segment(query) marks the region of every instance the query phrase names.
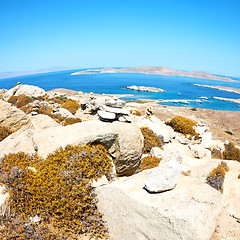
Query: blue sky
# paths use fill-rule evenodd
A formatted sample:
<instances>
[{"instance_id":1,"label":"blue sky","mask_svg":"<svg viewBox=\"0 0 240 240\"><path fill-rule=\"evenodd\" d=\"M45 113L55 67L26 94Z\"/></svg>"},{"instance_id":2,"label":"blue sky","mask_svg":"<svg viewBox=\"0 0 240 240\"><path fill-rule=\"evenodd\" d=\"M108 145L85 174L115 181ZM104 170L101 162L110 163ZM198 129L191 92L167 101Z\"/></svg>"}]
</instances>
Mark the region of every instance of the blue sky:
<instances>
[{"instance_id":1,"label":"blue sky","mask_svg":"<svg viewBox=\"0 0 240 240\"><path fill-rule=\"evenodd\" d=\"M180 70L201 70L221 74L240 76L240 0L187 0L99 0L0 0L0 72L9 71L19 71L34 70L56 66L66 66L70 68L111 67L156 66L165 66Z\"/></svg>"}]
</instances>

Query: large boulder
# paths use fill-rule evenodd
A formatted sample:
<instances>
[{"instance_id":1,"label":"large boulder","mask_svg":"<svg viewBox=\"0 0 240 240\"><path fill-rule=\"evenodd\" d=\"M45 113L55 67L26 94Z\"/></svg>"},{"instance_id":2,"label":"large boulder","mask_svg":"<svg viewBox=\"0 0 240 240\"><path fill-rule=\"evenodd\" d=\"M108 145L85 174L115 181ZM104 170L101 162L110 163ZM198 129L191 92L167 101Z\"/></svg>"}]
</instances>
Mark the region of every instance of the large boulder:
<instances>
[{"instance_id":1,"label":"large boulder","mask_svg":"<svg viewBox=\"0 0 240 240\"><path fill-rule=\"evenodd\" d=\"M23 94L27 96L33 97L37 97L42 96L47 93L45 91L45 90L36 86L30 85L25 85L18 84L6 92L3 96L4 100L6 100L6 101L12 96L18 96Z\"/></svg>"},{"instance_id":2,"label":"large boulder","mask_svg":"<svg viewBox=\"0 0 240 240\"><path fill-rule=\"evenodd\" d=\"M0 124L4 126L8 127L12 130L15 131L19 129L24 126L31 126L31 124L30 120L26 114L24 112L17 108L13 106L9 103L2 100L0 100Z\"/></svg>"},{"instance_id":3,"label":"large boulder","mask_svg":"<svg viewBox=\"0 0 240 240\"><path fill-rule=\"evenodd\" d=\"M10 135L2 141L0 143L0 160L6 153L6 155L10 153L24 152L29 154L33 154L37 152L37 147L34 141L33 136L35 132L36 131L32 129L28 129L22 128Z\"/></svg>"},{"instance_id":4,"label":"large boulder","mask_svg":"<svg viewBox=\"0 0 240 240\"><path fill-rule=\"evenodd\" d=\"M215 228L216 220L221 210L221 193L217 191L208 185L190 176L181 176L176 187L173 190L155 194L150 194L143 188L145 179L148 177L149 171L147 170L140 173L124 179L120 179L110 184L100 187L95 190L98 197L98 208L103 214L104 219L109 227L110 237L115 240L121 240L125 239L130 240L147 240L145 239L157 240L161 239L168 240L209 240Z\"/></svg>"},{"instance_id":5,"label":"large boulder","mask_svg":"<svg viewBox=\"0 0 240 240\"><path fill-rule=\"evenodd\" d=\"M95 143L101 143L106 146L113 159L115 165L116 171L118 175L130 175L134 173L139 164L142 153L143 141L143 137L139 128L133 124L117 122L109 123L98 121L89 121L75 124L64 127L64 126L47 128L42 131L35 134L34 139L38 147L38 154L45 158L49 154L53 152L60 147L64 147L68 145L73 145Z\"/></svg>"},{"instance_id":6,"label":"large boulder","mask_svg":"<svg viewBox=\"0 0 240 240\"><path fill-rule=\"evenodd\" d=\"M40 115L33 116L29 116L30 119L33 127L35 130L40 131L46 128L53 127L61 126L59 124L50 117L46 115L42 114L38 114Z\"/></svg>"}]
</instances>

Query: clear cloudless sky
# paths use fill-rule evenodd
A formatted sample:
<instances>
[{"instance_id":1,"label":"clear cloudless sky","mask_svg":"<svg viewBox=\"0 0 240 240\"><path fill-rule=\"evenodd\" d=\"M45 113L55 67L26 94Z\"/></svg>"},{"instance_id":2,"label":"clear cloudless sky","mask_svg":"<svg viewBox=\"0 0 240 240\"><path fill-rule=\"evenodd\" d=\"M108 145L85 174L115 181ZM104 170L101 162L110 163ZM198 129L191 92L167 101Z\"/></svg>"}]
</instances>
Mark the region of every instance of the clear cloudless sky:
<instances>
[{"instance_id":1,"label":"clear cloudless sky","mask_svg":"<svg viewBox=\"0 0 240 240\"><path fill-rule=\"evenodd\" d=\"M56 66L66 66L72 68L117 67L150 66L165 66L180 70L201 70L213 73L240 76L240 0L235 0L0 0L0 72L9 71L19 71L34 70Z\"/></svg>"}]
</instances>

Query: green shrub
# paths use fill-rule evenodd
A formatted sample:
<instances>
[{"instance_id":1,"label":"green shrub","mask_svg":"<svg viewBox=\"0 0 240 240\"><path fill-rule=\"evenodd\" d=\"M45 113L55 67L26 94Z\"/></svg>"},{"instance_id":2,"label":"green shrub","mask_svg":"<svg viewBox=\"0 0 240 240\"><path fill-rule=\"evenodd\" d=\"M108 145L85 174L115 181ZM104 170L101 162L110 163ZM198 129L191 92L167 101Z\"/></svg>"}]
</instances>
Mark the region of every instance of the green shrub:
<instances>
[{"instance_id":1,"label":"green shrub","mask_svg":"<svg viewBox=\"0 0 240 240\"><path fill-rule=\"evenodd\" d=\"M140 165L137 171L137 173L138 173L144 170L153 168L159 165L159 164L161 160L161 159L156 157L152 157L148 156L149 157L142 158L141 161Z\"/></svg>"},{"instance_id":2,"label":"green shrub","mask_svg":"<svg viewBox=\"0 0 240 240\"><path fill-rule=\"evenodd\" d=\"M220 164L210 172L206 179L208 184L217 190L221 192L223 192L223 185L225 177L226 172L230 170L229 169L226 163L222 161L221 164Z\"/></svg>"},{"instance_id":3,"label":"green shrub","mask_svg":"<svg viewBox=\"0 0 240 240\"><path fill-rule=\"evenodd\" d=\"M196 123L193 121L187 118L180 116L178 116L167 122L167 125L171 126L174 130L175 131L181 133L185 135L190 134L188 135L195 136L197 138L199 138L199 136L196 132L193 127L196 126Z\"/></svg>"},{"instance_id":4,"label":"green shrub","mask_svg":"<svg viewBox=\"0 0 240 240\"><path fill-rule=\"evenodd\" d=\"M0 141L1 141L11 134L12 134L12 132L9 128L4 126L0 126Z\"/></svg>"},{"instance_id":5,"label":"green shrub","mask_svg":"<svg viewBox=\"0 0 240 240\"><path fill-rule=\"evenodd\" d=\"M149 153L153 147L161 147L162 145L162 141L156 136L152 130L147 127L143 127L142 129L141 127L141 131L143 135L144 139L144 144L143 153Z\"/></svg>"},{"instance_id":6,"label":"green shrub","mask_svg":"<svg viewBox=\"0 0 240 240\"><path fill-rule=\"evenodd\" d=\"M230 144L225 144L225 150L223 152L223 159L230 160L235 160L240 162L240 151L239 149L235 147L234 143L230 142L228 143Z\"/></svg>"},{"instance_id":7,"label":"green shrub","mask_svg":"<svg viewBox=\"0 0 240 240\"><path fill-rule=\"evenodd\" d=\"M193 111L197 111L197 109L196 108L192 108L189 110Z\"/></svg>"},{"instance_id":8,"label":"green shrub","mask_svg":"<svg viewBox=\"0 0 240 240\"><path fill-rule=\"evenodd\" d=\"M111 171L111 160L108 158L107 151L102 145L94 145L90 146L67 146L65 149L61 148L48 156L45 161L37 156L30 156L24 153L10 154L4 157L1 163L0 182L6 186L10 194L10 199L9 201L11 214L0 221L3 227L0 231L0 237L6 239L78 239L81 234L89 234L97 238L107 237L108 234L103 221L101 213L99 213L96 204L97 200L91 185L93 179L97 179ZM30 223L29 218L38 215L42 220L36 224ZM33 171L30 167L34 167L37 171ZM16 226L12 223L18 223ZM33 237L38 235L38 238Z\"/></svg>"}]
</instances>

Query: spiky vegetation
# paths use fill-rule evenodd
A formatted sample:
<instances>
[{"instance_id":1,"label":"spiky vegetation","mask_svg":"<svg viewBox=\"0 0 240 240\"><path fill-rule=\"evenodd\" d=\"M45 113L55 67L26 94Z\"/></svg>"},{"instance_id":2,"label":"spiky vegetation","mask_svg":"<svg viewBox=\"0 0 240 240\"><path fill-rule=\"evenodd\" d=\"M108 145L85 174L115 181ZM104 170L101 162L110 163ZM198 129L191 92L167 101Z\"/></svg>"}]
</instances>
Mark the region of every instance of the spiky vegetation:
<instances>
[{"instance_id":1,"label":"spiky vegetation","mask_svg":"<svg viewBox=\"0 0 240 240\"><path fill-rule=\"evenodd\" d=\"M106 149L101 145L94 145L90 146L68 146L64 149L61 148L54 153L49 155L45 161L37 156L30 156L24 153L10 154L4 157L1 163L0 180L6 187L10 194L10 215L4 217L1 221L2 227L0 231L2 239L76 239L83 234L89 234L97 238L102 238L108 236L101 214L98 211L96 204L97 200L91 185L92 180L108 174L111 170L111 161L108 157ZM40 221L36 223L31 222L29 217L40 216Z\"/></svg>"},{"instance_id":2,"label":"spiky vegetation","mask_svg":"<svg viewBox=\"0 0 240 240\"><path fill-rule=\"evenodd\" d=\"M141 159L141 162L139 167L137 171L137 173L138 173L144 170L153 168L159 165L159 164L161 160L161 159L156 157L152 157L148 156L149 157L145 157Z\"/></svg>"},{"instance_id":3,"label":"spiky vegetation","mask_svg":"<svg viewBox=\"0 0 240 240\"><path fill-rule=\"evenodd\" d=\"M18 108L20 108L27 105L28 104L34 101L33 100L32 98L22 94L23 95L15 96L11 96L8 101L8 102L12 104Z\"/></svg>"},{"instance_id":4,"label":"spiky vegetation","mask_svg":"<svg viewBox=\"0 0 240 240\"><path fill-rule=\"evenodd\" d=\"M77 113L76 112L80 107L80 106L77 101L70 99L69 99L65 97L57 97L59 98L55 98L53 101L59 104L64 108L71 112L73 114Z\"/></svg>"},{"instance_id":5,"label":"spiky vegetation","mask_svg":"<svg viewBox=\"0 0 240 240\"><path fill-rule=\"evenodd\" d=\"M140 111L136 110L130 110L130 112L132 115L141 116L142 116L142 113Z\"/></svg>"},{"instance_id":6,"label":"spiky vegetation","mask_svg":"<svg viewBox=\"0 0 240 240\"><path fill-rule=\"evenodd\" d=\"M162 145L162 141L156 136L152 130L147 127L143 127L142 129L141 127L141 131L143 135L144 139L144 144L143 153L149 153L153 147L161 147Z\"/></svg>"},{"instance_id":7,"label":"spiky vegetation","mask_svg":"<svg viewBox=\"0 0 240 240\"><path fill-rule=\"evenodd\" d=\"M167 122L167 125L171 126L174 130L175 131L181 133L185 135L189 135L194 136L197 138L200 136L198 135L193 127L196 126L196 123L193 121L187 118L180 116L178 116Z\"/></svg>"},{"instance_id":8,"label":"spiky vegetation","mask_svg":"<svg viewBox=\"0 0 240 240\"><path fill-rule=\"evenodd\" d=\"M63 126L71 125L79 122L82 122L82 120L78 118L65 118L62 123Z\"/></svg>"},{"instance_id":9,"label":"spiky vegetation","mask_svg":"<svg viewBox=\"0 0 240 240\"><path fill-rule=\"evenodd\" d=\"M225 144L225 150L223 152L223 159L230 160L235 160L240 162L240 149L236 148L234 144L235 143L229 142L229 144Z\"/></svg>"},{"instance_id":10,"label":"spiky vegetation","mask_svg":"<svg viewBox=\"0 0 240 240\"><path fill-rule=\"evenodd\" d=\"M12 134L12 132L9 128L4 126L0 126L0 141L1 141L11 134Z\"/></svg>"},{"instance_id":11,"label":"spiky vegetation","mask_svg":"<svg viewBox=\"0 0 240 240\"><path fill-rule=\"evenodd\" d=\"M206 179L208 184L214 188L221 192L223 192L223 185L225 177L226 172L229 171L229 168L226 163L222 161L221 164L220 164L210 172Z\"/></svg>"}]
</instances>

